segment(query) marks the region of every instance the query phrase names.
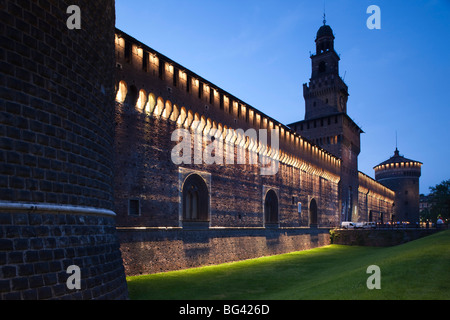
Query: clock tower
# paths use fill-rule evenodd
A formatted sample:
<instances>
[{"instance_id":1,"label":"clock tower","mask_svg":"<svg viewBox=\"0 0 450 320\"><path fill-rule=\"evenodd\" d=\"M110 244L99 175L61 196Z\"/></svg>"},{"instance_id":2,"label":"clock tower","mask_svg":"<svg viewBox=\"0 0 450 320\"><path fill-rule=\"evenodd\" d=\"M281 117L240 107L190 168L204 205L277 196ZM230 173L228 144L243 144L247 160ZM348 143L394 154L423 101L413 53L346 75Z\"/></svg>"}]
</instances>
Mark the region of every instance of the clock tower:
<instances>
[{"instance_id":1,"label":"clock tower","mask_svg":"<svg viewBox=\"0 0 450 320\"><path fill-rule=\"evenodd\" d=\"M340 58L334 49L334 42L335 38L332 30L330 26L326 25L324 19L324 25L319 28L316 38L316 54L311 55L312 68L312 72L309 86L304 84L303 89L303 93L305 101L305 120L325 116L336 113L347 113L348 88L339 75L339 64Z\"/></svg>"},{"instance_id":2,"label":"clock tower","mask_svg":"<svg viewBox=\"0 0 450 320\"><path fill-rule=\"evenodd\" d=\"M348 88L339 74L339 65L340 57L334 49L335 36L331 27L327 25L324 18L323 24L318 30L315 41L316 45L316 53L311 55L312 70L309 84L303 84L303 94L305 101L305 119L289 125L290 128L317 145L338 157L342 160L341 167L341 179L339 185L339 195L341 215L341 221L357 221L359 217L357 206L358 200L358 156L360 152L360 135L363 131L359 127L347 114Z\"/></svg>"}]
</instances>

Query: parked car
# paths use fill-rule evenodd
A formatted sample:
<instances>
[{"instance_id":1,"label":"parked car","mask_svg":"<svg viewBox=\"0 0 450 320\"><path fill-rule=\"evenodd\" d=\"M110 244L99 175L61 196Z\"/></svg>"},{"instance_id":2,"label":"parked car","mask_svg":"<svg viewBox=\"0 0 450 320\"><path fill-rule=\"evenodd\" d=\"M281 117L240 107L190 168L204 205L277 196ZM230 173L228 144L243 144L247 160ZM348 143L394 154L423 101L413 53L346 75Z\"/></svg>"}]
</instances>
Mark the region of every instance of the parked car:
<instances>
[{"instance_id":1,"label":"parked car","mask_svg":"<svg viewBox=\"0 0 450 320\"><path fill-rule=\"evenodd\" d=\"M376 222L366 222L363 224L363 228L368 229L375 229L376 227Z\"/></svg>"},{"instance_id":2,"label":"parked car","mask_svg":"<svg viewBox=\"0 0 450 320\"><path fill-rule=\"evenodd\" d=\"M362 229L363 227L363 223L361 222L357 222L353 224L355 224L355 229Z\"/></svg>"},{"instance_id":3,"label":"parked car","mask_svg":"<svg viewBox=\"0 0 450 320\"><path fill-rule=\"evenodd\" d=\"M341 227L345 229L354 229L355 227L355 223L347 221L345 221L341 223Z\"/></svg>"}]
</instances>

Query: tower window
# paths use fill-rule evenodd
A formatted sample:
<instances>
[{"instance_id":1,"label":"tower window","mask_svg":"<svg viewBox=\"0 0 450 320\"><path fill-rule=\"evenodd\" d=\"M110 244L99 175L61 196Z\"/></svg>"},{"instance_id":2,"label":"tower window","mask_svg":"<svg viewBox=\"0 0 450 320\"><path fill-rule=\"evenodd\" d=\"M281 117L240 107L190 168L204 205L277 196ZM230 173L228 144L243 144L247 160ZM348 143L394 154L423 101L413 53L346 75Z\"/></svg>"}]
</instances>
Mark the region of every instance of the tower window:
<instances>
[{"instance_id":1,"label":"tower window","mask_svg":"<svg viewBox=\"0 0 450 320\"><path fill-rule=\"evenodd\" d=\"M321 61L319 64L319 73L324 73L326 70L326 65L324 61Z\"/></svg>"},{"instance_id":2,"label":"tower window","mask_svg":"<svg viewBox=\"0 0 450 320\"><path fill-rule=\"evenodd\" d=\"M179 82L179 73L177 69L175 69L173 75L173 86L177 86Z\"/></svg>"},{"instance_id":3,"label":"tower window","mask_svg":"<svg viewBox=\"0 0 450 320\"><path fill-rule=\"evenodd\" d=\"M220 96L220 105L219 103L220 110L224 110L224 97L221 93Z\"/></svg>"},{"instance_id":4,"label":"tower window","mask_svg":"<svg viewBox=\"0 0 450 320\"><path fill-rule=\"evenodd\" d=\"M143 60L142 67L145 72L149 71L148 70L149 53L146 51L144 51L143 54Z\"/></svg>"},{"instance_id":5,"label":"tower window","mask_svg":"<svg viewBox=\"0 0 450 320\"><path fill-rule=\"evenodd\" d=\"M124 54L125 60L129 63L131 63L132 49L132 44L128 41L126 39L125 44Z\"/></svg>"},{"instance_id":6,"label":"tower window","mask_svg":"<svg viewBox=\"0 0 450 320\"><path fill-rule=\"evenodd\" d=\"M203 96L203 83L201 82L200 81L198 93L198 97L200 100Z\"/></svg>"},{"instance_id":7,"label":"tower window","mask_svg":"<svg viewBox=\"0 0 450 320\"><path fill-rule=\"evenodd\" d=\"M161 61L160 61L159 65L158 74L160 79L164 79L164 70L165 62Z\"/></svg>"},{"instance_id":8,"label":"tower window","mask_svg":"<svg viewBox=\"0 0 450 320\"><path fill-rule=\"evenodd\" d=\"M139 216L140 214L140 203L139 199L129 199L128 214L131 216Z\"/></svg>"},{"instance_id":9,"label":"tower window","mask_svg":"<svg viewBox=\"0 0 450 320\"><path fill-rule=\"evenodd\" d=\"M192 92L192 81L191 76L188 75L187 77L186 86L186 91L188 92Z\"/></svg>"}]
</instances>

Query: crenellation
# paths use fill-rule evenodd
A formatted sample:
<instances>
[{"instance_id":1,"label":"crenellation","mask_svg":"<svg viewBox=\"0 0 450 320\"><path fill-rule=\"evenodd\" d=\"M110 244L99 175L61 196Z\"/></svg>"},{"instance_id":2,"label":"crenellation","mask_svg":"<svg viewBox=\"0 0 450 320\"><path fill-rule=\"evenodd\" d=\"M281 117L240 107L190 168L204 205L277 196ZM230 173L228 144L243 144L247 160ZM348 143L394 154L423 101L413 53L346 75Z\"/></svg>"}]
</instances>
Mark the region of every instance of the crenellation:
<instances>
[{"instance_id":1,"label":"crenellation","mask_svg":"<svg viewBox=\"0 0 450 320\"><path fill-rule=\"evenodd\" d=\"M216 87L192 72L179 65L174 62L128 36L116 28L116 47L118 51L116 55L121 65L120 61L122 56L121 52L125 49L123 43L130 42L130 46L134 48L142 48L141 50L150 52L149 57L159 57L153 60L163 61L165 67L160 69L164 70L163 76L166 77L168 72L171 76L177 69L182 70L186 75L187 82L190 77L192 82L190 93L191 98L198 95L198 99L210 104L213 109L219 107L220 110L221 103L214 103L216 99L211 99L212 91L217 92L217 96L223 97L223 110L231 115L233 120L229 121L227 125L236 127L242 125L246 128L253 126L250 115L250 109L257 114L255 121L258 128L258 118L268 119L263 121L262 128L267 128L264 123L269 123L273 127L274 120L270 119L266 116L261 114L252 107L248 107L238 99L220 89L211 89ZM194 108L199 104L194 101L190 104L194 110L203 113L209 113L209 108ZM176 90L177 96L179 92L184 90ZM283 130L291 130L283 126ZM134 60L130 59L132 65ZM126 41L122 39L126 37ZM292 130L291 134L295 134ZM162 93L160 89L159 93Z\"/></svg>"}]
</instances>

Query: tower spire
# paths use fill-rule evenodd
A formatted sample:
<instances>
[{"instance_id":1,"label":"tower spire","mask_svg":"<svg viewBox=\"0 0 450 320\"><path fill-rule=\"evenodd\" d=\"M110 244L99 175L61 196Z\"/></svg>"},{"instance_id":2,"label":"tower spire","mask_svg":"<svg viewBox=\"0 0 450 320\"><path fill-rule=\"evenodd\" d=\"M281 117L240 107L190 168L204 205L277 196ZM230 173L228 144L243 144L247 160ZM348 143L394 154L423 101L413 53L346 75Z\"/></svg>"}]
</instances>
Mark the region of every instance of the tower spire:
<instances>
[{"instance_id":1,"label":"tower spire","mask_svg":"<svg viewBox=\"0 0 450 320\"><path fill-rule=\"evenodd\" d=\"M396 148L394 153L397 157L399 155L398 144L397 131L396 129L395 135L396 133L395 138Z\"/></svg>"},{"instance_id":2,"label":"tower spire","mask_svg":"<svg viewBox=\"0 0 450 320\"><path fill-rule=\"evenodd\" d=\"M323 25L326 25L326 11L325 0L324 0L324 4L323 17Z\"/></svg>"},{"instance_id":3,"label":"tower spire","mask_svg":"<svg viewBox=\"0 0 450 320\"><path fill-rule=\"evenodd\" d=\"M398 149L398 145L397 134L397 130L396 132L396 150Z\"/></svg>"}]
</instances>

